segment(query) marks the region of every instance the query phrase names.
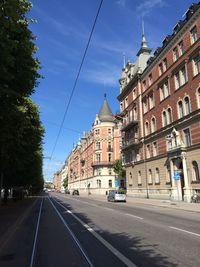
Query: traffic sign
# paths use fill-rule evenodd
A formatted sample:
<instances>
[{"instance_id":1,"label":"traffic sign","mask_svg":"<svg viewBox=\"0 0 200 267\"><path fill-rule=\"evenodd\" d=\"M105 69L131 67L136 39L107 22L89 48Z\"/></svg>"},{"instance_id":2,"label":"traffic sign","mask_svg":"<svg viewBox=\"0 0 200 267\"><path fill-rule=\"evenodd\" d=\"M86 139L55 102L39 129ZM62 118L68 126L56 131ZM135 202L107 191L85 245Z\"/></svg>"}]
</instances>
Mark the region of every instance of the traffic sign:
<instances>
[{"instance_id":1,"label":"traffic sign","mask_svg":"<svg viewBox=\"0 0 200 267\"><path fill-rule=\"evenodd\" d=\"M181 178L180 172L177 170L174 171L174 177L173 175L174 180L180 180Z\"/></svg>"}]
</instances>

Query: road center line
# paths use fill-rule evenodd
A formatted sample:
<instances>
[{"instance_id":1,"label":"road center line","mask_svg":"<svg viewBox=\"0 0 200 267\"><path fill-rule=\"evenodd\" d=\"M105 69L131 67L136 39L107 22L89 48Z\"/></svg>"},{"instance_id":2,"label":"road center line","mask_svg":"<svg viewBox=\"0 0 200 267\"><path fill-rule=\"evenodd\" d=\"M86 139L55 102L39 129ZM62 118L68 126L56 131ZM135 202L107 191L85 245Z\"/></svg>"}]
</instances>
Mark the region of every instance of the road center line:
<instances>
[{"instance_id":1,"label":"road center line","mask_svg":"<svg viewBox=\"0 0 200 267\"><path fill-rule=\"evenodd\" d=\"M189 231L179 228L173 227L174 226L169 226L169 228L183 232L193 235L200 237L200 234L199 234Z\"/></svg>"},{"instance_id":2,"label":"road center line","mask_svg":"<svg viewBox=\"0 0 200 267\"><path fill-rule=\"evenodd\" d=\"M72 216L85 228L94 236L107 248L118 258L126 265L129 267L138 267L126 257L109 243L103 238L92 228L87 224L85 223L78 217L72 212L71 215ZM69 210L65 207L65 206L58 202L54 199L54 201L67 211Z\"/></svg>"},{"instance_id":3,"label":"road center line","mask_svg":"<svg viewBox=\"0 0 200 267\"><path fill-rule=\"evenodd\" d=\"M141 220L145 219L144 218L137 216L127 213L123 214L131 217L137 218Z\"/></svg>"}]
</instances>

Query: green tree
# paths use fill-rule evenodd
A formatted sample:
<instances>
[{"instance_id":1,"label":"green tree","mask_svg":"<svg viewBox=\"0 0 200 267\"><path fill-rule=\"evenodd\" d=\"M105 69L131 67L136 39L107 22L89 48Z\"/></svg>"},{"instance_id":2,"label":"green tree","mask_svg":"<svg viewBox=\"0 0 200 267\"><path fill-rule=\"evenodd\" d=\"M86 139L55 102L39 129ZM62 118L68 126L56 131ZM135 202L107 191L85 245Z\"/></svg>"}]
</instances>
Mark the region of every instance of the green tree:
<instances>
[{"instance_id":1,"label":"green tree","mask_svg":"<svg viewBox=\"0 0 200 267\"><path fill-rule=\"evenodd\" d=\"M114 172L119 176L123 178L125 178L126 174L126 172L124 168L123 167L122 163L122 159L120 156L120 159L114 161L113 166Z\"/></svg>"},{"instance_id":2,"label":"green tree","mask_svg":"<svg viewBox=\"0 0 200 267\"><path fill-rule=\"evenodd\" d=\"M42 139L44 132L39 117L38 107L28 98L34 91L38 83L40 63L35 56L37 48L34 42L35 38L29 28L29 23L33 21L25 15L31 10L31 3L27 0L2 0L0 4L0 57L0 123L1 127L0 136L0 187L2 184L5 188L9 186L18 185L32 185L38 187L42 187L43 183L42 170Z\"/></svg>"},{"instance_id":3,"label":"green tree","mask_svg":"<svg viewBox=\"0 0 200 267\"><path fill-rule=\"evenodd\" d=\"M68 186L68 174L65 179L63 181L63 187L66 189Z\"/></svg>"}]
</instances>

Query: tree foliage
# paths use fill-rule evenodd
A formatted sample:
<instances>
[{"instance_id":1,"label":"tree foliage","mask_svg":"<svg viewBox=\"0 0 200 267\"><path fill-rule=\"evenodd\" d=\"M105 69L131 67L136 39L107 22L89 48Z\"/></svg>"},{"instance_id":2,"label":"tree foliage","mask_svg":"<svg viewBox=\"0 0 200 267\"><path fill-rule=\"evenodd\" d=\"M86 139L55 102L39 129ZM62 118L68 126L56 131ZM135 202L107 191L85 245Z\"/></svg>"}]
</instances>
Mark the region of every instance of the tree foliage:
<instances>
[{"instance_id":1,"label":"tree foliage","mask_svg":"<svg viewBox=\"0 0 200 267\"><path fill-rule=\"evenodd\" d=\"M3 178L3 187L9 187L16 185L43 187L42 166L42 139L44 134L44 130L41 124L38 108L29 97L33 93L38 82L37 81L40 76L38 72L40 65L39 61L35 57L36 47L34 43L35 38L29 28L30 19L25 15L31 10L31 3L27 0L2 0L0 3L0 56L0 121L1 128L0 135L0 171Z\"/></svg>"},{"instance_id":2,"label":"tree foliage","mask_svg":"<svg viewBox=\"0 0 200 267\"><path fill-rule=\"evenodd\" d=\"M119 159L114 161L113 166L114 172L119 176L123 178L125 178L126 174L125 169L123 167L122 162L122 158Z\"/></svg>"},{"instance_id":3,"label":"tree foliage","mask_svg":"<svg viewBox=\"0 0 200 267\"><path fill-rule=\"evenodd\" d=\"M68 186L68 176L66 176L66 177L63 181L63 187L66 189Z\"/></svg>"}]
</instances>

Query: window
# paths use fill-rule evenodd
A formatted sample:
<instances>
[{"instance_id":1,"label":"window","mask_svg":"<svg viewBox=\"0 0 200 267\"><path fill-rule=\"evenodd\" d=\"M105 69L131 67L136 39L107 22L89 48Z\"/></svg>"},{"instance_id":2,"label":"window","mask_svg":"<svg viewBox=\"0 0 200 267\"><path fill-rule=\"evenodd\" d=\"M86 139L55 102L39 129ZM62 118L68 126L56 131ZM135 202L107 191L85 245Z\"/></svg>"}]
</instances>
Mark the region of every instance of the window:
<instances>
[{"instance_id":1,"label":"window","mask_svg":"<svg viewBox=\"0 0 200 267\"><path fill-rule=\"evenodd\" d=\"M96 154L96 161L99 162L101 161L101 154L97 153L99 154Z\"/></svg>"},{"instance_id":2,"label":"window","mask_svg":"<svg viewBox=\"0 0 200 267\"><path fill-rule=\"evenodd\" d=\"M149 106L151 110L154 106L154 97L153 92L151 95L150 93L149 100Z\"/></svg>"},{"instance_id":3,"label":"window","mask_svg":"<svg viewBox=\"0 0 200 267\"><path fill-rule=\"evenodd\" d=\"M153 145L153 156L157 156L158 154L157 142L154 142Z\"/></svg>"},{"instance_id":4,"label":"window","mask_svg":"<svg viewBox=\"0 0 200 267\"><path fill-rule=\"evenodd\" d=\"M123 111L123 102L121 102L120 105L120 111Z\"/></svg>"},{"instance_id":5,"label":"window","mask_svg":"<svg viewBox=\"0 0 200 267\"><path fill-rule=\"evenodd\" d=\"M197 33L197 27L196 26L191 30L190 34L191 32L191 42L192 44L196 42L198 38Z\"/></svg>"},{"instance_id":6,"label":"window","mask_svg":"<svg viewBox=\"0 0 200 267\"><path fill-rule=\"evenodd\" d=\"M142 183L141 171L138 171L138 185L141 185Z\"/></svg>"},{"instance_id":7,"label":"window","mask_svg":"<svg viewBox=\"0 0 200 267\"><path fill-rule=\"evenodd\" d=\"M109 136L112 132L112 129L109 128L108 131Z\"/></svg>"},{"instance_id":8,"label":"window","mask_svg":"<svg viewBox=\"0 0 200 267\"><path fill-rule=\"evenodd\" d=\"M159 168L156 168L155 171L155 183L158 184L160 183L160 177Z\"/></svg>"},{"instance_id":9,"label":"window","mask_svg":"<svg viewBox=\"0 0 200 267\"><path fill-rule=\"evenodd\" d=\"M200 54L199 54L193 58L193 75L195 76L200 73Z\"/></svg>"},{"instance_id":10,"label":"window","mask_svg":"<svg viewBox=\"0 0 200 267\"><path fill-rule=\"evenodd\" d=\"M148 107L147 98L144 98L143 101L143 106L144 112L145 114L148 110Z\"/></svg>"},{"instance_id":11,"label":"window","mask_svg":"<svg viewBox=\"0 0 200 267\"><path fill-rule=\"evenodd\" d=\"M199 170L198 165L196 161L192 161L192 181L199 181L200 179Z\"/></svg>"},{"instance_id":12,"label":"window","mask_svg":"<svg viewBox=\"0 0 200 267\"><path fill-rule=\"evenodd\" d=\"M179 44L179 47L180 55L183 55L184 51L184 45L182 40Z\"/></svg>"},{"instance_id":13,"label":"window","mask_svg":"<svg viewBox=\"0 0 200 267\"><path fill-rule=\"evenodd\" d=\"M149 123L147 121L145 124L145 134L148 135L149 133Z\"/></svg>"},{"instance_id":14,"label":"window","mask_svg":"<svg viewBox=\"0 0 200 267\"><path fill-rule=\"evenodd\" d=\"M163 64L161 62L159 65L159 75L162 75L164 71L163 70Z\"/></svg>"},{"instance_id":15,"label":"window","mask_svg":"<svg viewBox=\"0 0 200 267\"><path fill-rule=\"evenodd\" d=\"M100 133L100 129L96 129L95 132L96 135L99 135Z\"/></svg>"},{"instance_id":16,"label":"window","mask_svg":"<svg viewBox=\"0 0 200 267\"><path fill-rule=\"evenodd\" d=\"M150 74L149 77L149 85L150 87L153 81L152 78L152 74Z\"/></svg>"},{"instance_id":17,"label":"window","mask_svg":"<svg viewBox=\"0 0 200 267\"><path fill-rule=\"evenodd\" d=\"M149 169L148 182L150 184L152 184L152 173L151 169Z\"/></svg>"},{"instance_id":18,"label":"window","mask_svg":"<svg viewBox=\"0 0 200 267\"><path fill-rule=\"evenodd\" d=\"M166 71L167 69L167 61L166 57L163 61L163 70Z\"/></svg>"},{"instance_id":19,"label":"window","mask_svg":"<svg viewBox=\"0 0 200 267\"><path fill-rule=\"evenodd\" d=\"M146 81L143 81L143 91L145 91L147 87L146 86Z\"/></svg>"},{"instance_id":20,"label":"window","mask_svg":"<svg viewBox=\"0 0 200 267\"><path fill-rule=\"evenodd\" d=\"M112 175L112 169L110 167L108 170L108 174L111 175Z\"/></svg>"},{"instance_id":21,"label":"window","mask_svg":"<svg viewBox=\"0 0 200 267\"><path fill-rule=\"evenodd\" d=\"M137 96L136 93L136 86L133 90L133 100L135 100Z\"/></svg>"},{"instance_id":22,"label":"window","mask_svg":"<svg viewBox=\"0 0 200 267\"><path fill-rule=\"evenodd\" d=\"M101 143L100 142L96 142L96 149L99 150L101 149Z\"/></svg>"},{"instance_id":23,"label":"window","mask_svg":"<svg viewBox=\"0 0 200 267\"><path fill-rule=\"evenodd\" d=\"M178 89L181 85L180 74L178 71L175 75L175 88Z\"/></svg>"},{"instance_id":24,"label":"window","mask_svg":"<svg viewBox=\"0 0 200 267\"><path fill-rule=\"evenodd\" d=\"M173 119L172 118L172 113L171 108L168 108L167 110L168 116L168 120L169 124L172 123Z\"/></svg>"},{"instance_id":25,"label":"window","mask_svg":"<svg viewBox=\"0 0 200 267\"><path fill-rule=\"evenodd\" d=\"M178 108L179 118L182 118L184 115L184 110L182 101L179 101L178 104Z\"/></svg>"},{"instance_id":26,"label":"window","mask_svg":"<svg viewBox=\"0 0 200 267\"><path fill-rule=\"evenodd\" d=\"M190 102L188 97L185 97L184 101L185 103L185 107L186 115L190 113Z\"/></svg>"},{"instance_id":27,"label":"window","mask_svg":"<svg viewBox=\"0 0 200 267\"><path fill-rule=\"evenodd\" d=\"M101 188L101 180L99 178L97 181L97 187L100 188ZM99 175L100 175L100 174L99 173Z\"/></svg>"},{"instance_id":28,"label":"window","mask_svg":"<svg viewBox=\"0 0 200 267\"><path fill-rule=\"evenodd\" d=\"M181 72L181 85L184 85L187 81L187 75L185 66L181 69L180 74Z\"/></svg>"},{"instance_id":29,"label":"window","mask_svg":"<svg viewBox=\"0 0 200 267\"><path fill-rule=\"evenodd\" d=\"M184 138L185 144L186 146L190 146L191 144L191 140L190 131L188 127L187 129L183 130L184 134Z\"/></svg>"},{"instance_id":30,"label":"window","mask_svg":"<svg viewBox=\"0 0 200 267\"><path fill-rule=\"evenodd\" d=\"M160 101L161 101L165 99L164 86L162 86L164 85L160 86L159 90L160 92Z\"/></svg>"},{"instance_id":31,"label":"window","mask_svg":"<svg viewBox=\"0 0 200 267\"><path fill-rule=\"evenodd\" d=\"M110 153L108 153L108 161L111 162L112 156L112 154Z\"/></svg>"},{"instance_id":32,"label":"window","mask_svg":"<svg viewBox=\"0 0 200 267\"><path fill-rule=\"evenodd\" d=\"M197 93L197 104L200 109L200 88L198 88Z\"/></svg>"},{"instance_id":33,"label":"window","mask_svg":"<svg viewBox=\"0 0 200 267\"><path fill-rule=\"evenodd\" d=\"M112 188L112 180L109 180L108 183L109 188Z\"/></svg>"},{"instance_id":34,"label":"window","mask_svg":"<svg viewBox=\"0 0 200 267\"><path fill-rule=\"evenodd\" d=\"M156 121L154 117L153 117L151 121L151 131L154 132L156 131Z\"/></svg>"},{"instance_id":35,"label":"window","mask_svg":"<svg viewBox=\"0 0 200 267\"><path fill-rule=\"evenodd\" d=\"M176 46L173 50L173 57L175 62L177 60L179 56L178 52L178 48Z\"/></svg>"},{"instance_id":36,"label":"window","mask_svg":"<svg viewBox=\"0 0 200 267\"><path fill-rule=\"evenodd\" d=\"M146 157L149 158L150 158L150 145L147 145L146 148Z\"/></svg>"},{"instance_id":37,"label":"window","mask_svg":"<svg viewBox=\"0 0 200 267\"><path fill-rule=\"evenodd\" d=\"M128 105L128 97L126 97L125 100L125 109Z\"/></svg>"},{"instance_id":38,"label":"window","mask_svg":"<svg viewBox=\"0 0 200 267\"><path fill-rule=\"evenodd\" d=\"M171 181L171 175L170 166L167 166L166 173L166 183L170 183Z\"/></svg>"},{"instance_id":39,"label":"window","mask_svg":"<svg viewBox=\"0 0 200 267\"><path fill-rule=\"evenodd\" d=\"M163 111L163 115L162 113L163 117L163 126L165 127L167 124L167 118L166 111Z\"/></svg>"}]
</instances>

